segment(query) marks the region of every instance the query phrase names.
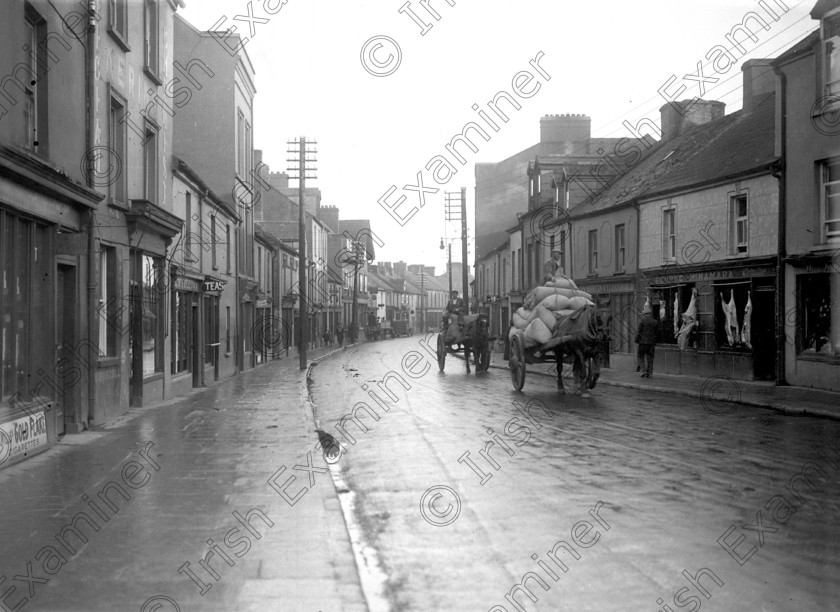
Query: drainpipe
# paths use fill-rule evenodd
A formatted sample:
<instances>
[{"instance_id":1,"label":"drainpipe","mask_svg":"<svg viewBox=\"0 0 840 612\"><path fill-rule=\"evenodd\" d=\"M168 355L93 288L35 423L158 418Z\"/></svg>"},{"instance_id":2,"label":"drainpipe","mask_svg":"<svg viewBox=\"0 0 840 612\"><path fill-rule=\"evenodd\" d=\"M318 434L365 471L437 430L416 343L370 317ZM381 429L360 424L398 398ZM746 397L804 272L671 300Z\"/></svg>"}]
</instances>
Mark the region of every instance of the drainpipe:
<instances>
[{"instance_id":1,"label":"drainpipe","mask_svg":"<svg viewBox=\"0 0 840 612\"><path fill-rule=\"evenodd\" d=\"M86 154L92 151L95 141L95 96L96 92L94 71L96 32L96 0L88 0L88 6L87 41L85 63L86 109ZM88 270L87 289L88 319L88 333L91 337L96 332L96 303L98 288L96 269L95 246L95 210L91 209L88 214ZM96 399L96 384L95 375L96 367L99 357L93 342L88 342L89 363L88 382L88 410L87 419L79 418L79 424L85 427L95 411ZM91 189L95 188L92 168L87 170L87 186Z\"/></svg>"},{"instance_id":2,"label":"drainpipe","mask_svg":"<svg viewBox=\"0 0 840 612\"><path fill-rule=\"evenodd\" d=\"M786 140L787 136L787 98L786 94L787 84L787 76L778 66L774 66L774 72L779 77L781 89L780 104L780 119L779 128L781 140L780 157L779 164L773 171L773 175L779 181L777 280L777 292L778 300L776 329L781 332L781 338L777 332L776 365L777 363L776 380L776 385L787 385L785 374L785 352L787 344L785 303L786 297L786 281L785 270L786 248L786 180L787 170L786 166L787 152Z\"/></svg>"}]
</instances>

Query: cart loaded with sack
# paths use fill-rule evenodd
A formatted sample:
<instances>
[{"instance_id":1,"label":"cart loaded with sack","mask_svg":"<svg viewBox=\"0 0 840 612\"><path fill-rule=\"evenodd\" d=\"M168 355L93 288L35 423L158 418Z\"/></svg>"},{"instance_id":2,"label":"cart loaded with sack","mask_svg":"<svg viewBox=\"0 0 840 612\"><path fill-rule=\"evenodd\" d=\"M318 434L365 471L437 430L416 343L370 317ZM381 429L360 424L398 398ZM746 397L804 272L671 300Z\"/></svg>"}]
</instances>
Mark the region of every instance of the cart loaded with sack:
<instances>
[{"instance_id":1,"label":"cart loaded with sack","mask_svg":"<svg viewBox=\"0 0 840 612\"><path fill-rule=\"evenodd\" d=\"M524 385L527 364L555 362L557 366L558 392L564 393L562 374L562 362L572 363L576 386L575 392L585 398L590 397L588 390L594 388L600 369L596 358L602 347L603 327L595 305L590 294L577 288L574 281L564 276L558 276L529 292L523 304L513 315L512 325L509 331L509 362L513 387L520 392Z\"/></svg>"}]
</instances>

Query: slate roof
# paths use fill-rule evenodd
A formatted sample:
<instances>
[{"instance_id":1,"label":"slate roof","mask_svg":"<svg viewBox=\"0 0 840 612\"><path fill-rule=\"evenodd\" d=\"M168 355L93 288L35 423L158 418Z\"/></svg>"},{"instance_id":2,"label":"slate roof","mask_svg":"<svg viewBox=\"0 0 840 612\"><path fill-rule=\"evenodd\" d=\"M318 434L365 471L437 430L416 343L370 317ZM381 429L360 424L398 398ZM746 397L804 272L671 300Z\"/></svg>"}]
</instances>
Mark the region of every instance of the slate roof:
<instances>
[{"instance_id":1,"label":"slate roof","mask_svg":"<svg viewBox=\"0 0 840 612\"><path fill-rule=\"evenodd\" d=\"M760 100L751 113L739 111L707 124L689 127L681 136L655 144L634 167L615 181L607 190L575 207L569 214L573 218L588 215L633 202L639 199L742 175L751 171L769 167L775 160L775 94L769 94Z\"/></svg>"}]
</instances>

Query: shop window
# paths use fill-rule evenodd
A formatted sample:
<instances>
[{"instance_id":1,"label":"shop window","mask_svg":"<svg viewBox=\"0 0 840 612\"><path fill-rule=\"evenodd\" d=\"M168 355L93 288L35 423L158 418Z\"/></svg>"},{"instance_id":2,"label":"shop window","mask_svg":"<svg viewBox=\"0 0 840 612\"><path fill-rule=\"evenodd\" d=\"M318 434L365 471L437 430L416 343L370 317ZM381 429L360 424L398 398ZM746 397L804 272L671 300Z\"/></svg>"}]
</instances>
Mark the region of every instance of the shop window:
<instances>
[{"instance_id":1,"label":"shop window","mask_svg":"<svg viewBox=\"0 0 840 612\"><path fill-rule=\"evenodd\" d=\"M101 357L116 357L118 353L118 339L124 331L123 316L125 310L118 292L117 259L116 248L102 245L99 254L99 289L100 293L98 325L99 329L98 348Z\"/></svg>"},{"instance_id":2,"label":"shop window","mask_svg":"<svg viewBox=\"0 0 840 612\"><path fill-rule=\"evenodd\" d=\"M826 243L840 242L840 158L836 158L821 163L821 203L824 239Z\"/></svg>"},{"instance_id":3,"label":"shop window","mask_svg":"<svg viewBox=\"0 0 840 612\"><path fill-rule=\"evenodd\" d=\"M682 314L688 307L691 297L694 284L691 283L677 286L660 288L651 293L651 307L654 318L658 320L660 325L659 334L659 344L676 344L677 342L674 326L676 320L678 329L682 322ZM678 304L674 304L678 296Z\"/></svg>"},{"instance_id":4,"label":"shop window","mask_svg":"<svg viewBox=\"0 0 840 612\"><path fill-rule=\"evenodd\" d=\"M142 337L142 368L143 376L148 376L163 371L163 307L163 302L160 287L164 284L160 276L163 272L162 262L148 255L142 254L142 284L140 304Z\"/></svg>"},{"instance_id":5,"label":"shop window","mask_svg":"<svg viewBox=\"0 0 840 612\"><path fill-rule=\"evenodd\" d=\"M825 83L824 92L826 96L835 96L840 95L840 12L825 18L822 25L823 31L823 52L825 67Z\"/></svg>"},{"instance_id":6,"label":"shop window","mask_svg":"<svg viewBox=\"0 0 840 612\"><path fill-rule=\"evenodd\" d=\"M624 224L615 225L615 243L616 265L616 272L625 272L626 259L625 226Z\"/></svg>"},{"instance_id":7,"label":"shop window","mask_svg":"<svg viewBox=\"0 0 840 612\"><path fill-rule=\"evenodd\" d=\"M818 274L806 274L797 276L797 327L798 337L797 346L799 354L824 355L833 355L835 352L831 337L831 316L830 273L820 273Z\"/></svg>"},{"instance_id":8,"label":"shop window","mask_svg":"<svg viewBox=\"0 0 840 612\"><path fill-rule=\"evenodd\" d=\"M32 307L38 309L30 294L30 283L33 279L32 271L38 263L32 260L36 251L31 245L33 222L8 214L0 214L0 270L2 274L2 296L0 300L0 313L2 328L0 339L0 359L2 363L0 370L0 395L4 401L16 393L27 395L31 382L30 377L35 365L31 363L30 348L38 336L32 329L33 316L45 316L46 312L41 311L31 312ZM47 254L42 252L41 257L45 258Z\"/></svg>"},{"instance_id":9,"label":"shop window","mask_svg":"<svg viewBox=\"0 0 840 612\"><path fill-rule=\"evenodd\" d=\"M53 297L54 263L51 257L50 228L20 217L0 211L0 399L7 401L13 409L21 402L29 402L35 395L55 397L45 372L54 370L56 356L54 340L53 312L54 304Z\"/></svg>"},{"instance_id":10,"label":"shop window","mask_svg":"<svg viewBox=\"0 0 840 612\"><path fill-rule=\"evenodd\" d=\"M726 284L722 283L713 285L713 293L715 332L715 346L748 350L752 350L744 344L741 339L745 321L745 311L750 295L750 284ZM730 305L734 302L734 320L730 311ZM727 335L727 328L732 325L734 326Z\"/></svg>"},{"instance_id":11,"label":"shop window","mask_svg":"<svg viewBox=\"0 0 840 612\"><path fill-rule=\"evenodd\" d=\"M729 234L730 255L744 255L748 253L748 199L746 194L733 196L730 199Z\"/></svg>"},{"instance_id":12,"label":"shop window","mask_svg":"<svg viewBox=\"0 0 840 612\"><path fill-rule=\"evenodd\" d=\"M676 261L676 237L675 208L663 209L662 237L663 235L663 262L669 262Z\"/></svg>"},{"instance_id":13,"label":"shop window","mask_svg":"<svg viewBox=\"0 0 840 612\"><path fill-rule=\"evenodd\" d=\"M590 230L588 233L588 273L592 275L597 273L598 265L598 230Z\"/></svg>"},{"instance_id":14,"label":"shop window","mask_svg":"<svg viewBox=\"0 0 840 612\"><path fill-rule=\"evenodd\" d=\"M172 295L171 372L175 374L191 370L191 332L192 328L191 319L191 293L173 290Z\"/></svg>"},{"instance_id":15,"label":"shop window","mask_svg":"<svg viewBox=\"0 0 840 612\"><path fill-rule=\"evenodd\" d=\"M231 348L231 310L229 306L226 307L225 332L225 352L229 355Z\"/></svg>"}]
</instances>

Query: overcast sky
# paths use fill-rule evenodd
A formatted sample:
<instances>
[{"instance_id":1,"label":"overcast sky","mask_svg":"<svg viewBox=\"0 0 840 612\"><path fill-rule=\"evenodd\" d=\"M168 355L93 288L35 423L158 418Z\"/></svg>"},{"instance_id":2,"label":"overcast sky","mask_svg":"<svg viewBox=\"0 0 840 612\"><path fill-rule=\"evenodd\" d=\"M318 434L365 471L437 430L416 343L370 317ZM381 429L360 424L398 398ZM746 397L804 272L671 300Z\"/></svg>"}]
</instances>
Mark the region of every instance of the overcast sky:
<instances>
[{"instance_id":1,"label":"overcast sky","mask_svg":"<svg viewBox=\"0 0 840 612\"><path fill-rule=\"evenodd\" d=\"M415 0L409 8L433 26L425 35L408 15L397 12L406 1L288 0L275 15L266 14L263 0L188 0L180 13L199 29L209 29L224 16L223 29L235 24L238 33L250 38L245 48L256 70L255 144L273 171L286 169L286 139L304 135L318 140L318 180L309 185L321 187L323 204L339 206L342 218L370 218L374 232L386 245L377 250L377 259L442 266L441 236L458 237L458 229L444 227L443 192L467 188L471 238L473 235L474 162L496 162L539 142L539 118L545 114L579 113L591 116L593 137L630 137L622 121L634 123L647 116L657 120L663 99L657 92L674 74L677 78L669 91L688 86L681 99L698 95L700 82L683 79L703 61L704 76L719 78L718 84L707 83L704 98L725 101L728 113L741 109L741 63L749 58L774 57L817 27L808 14L816 0L766 0L762 3L780 17L774 22L757 0L607 0L599 2L544 0L450 0L431 0L431 7L441 16L438 22ZM393 185L399 188L389 201L394 201L422 169L426 187L437 187L424 167L469 122L477 119L472 104L482 107L500 90L511 92L511 78L541 52L545 54L540 63L550 80L535 74L541 86L487 142L479 139L479 153L464 152L466 163L437 195L426 194L426 205L403 228L376 203ZM744 41L744 53L733 51L739 63L722 76L704 58L716 44L732 47L725 36L753 10L768 22L770 30L757 29L758 42ZM375 36L388 36L400 46L402 57L398 68L388 76L372 76L359 59L364 43ZM401 213L419 204L418 193L409 191ZM249 3L255 19L253 37L247 22L232 18L247 15ZM372 57L385 65L390 51L383 46ZM453 244L453 260L460 261L460 245ZM270 10L284 0L266 0Z\"/></svg>"}]
</instances>

